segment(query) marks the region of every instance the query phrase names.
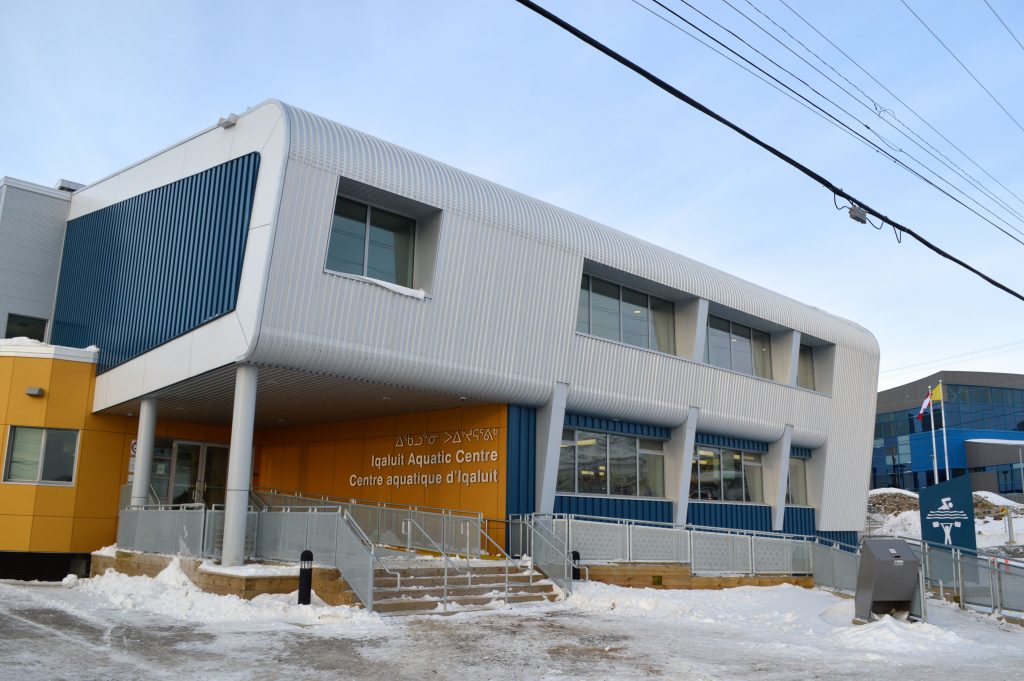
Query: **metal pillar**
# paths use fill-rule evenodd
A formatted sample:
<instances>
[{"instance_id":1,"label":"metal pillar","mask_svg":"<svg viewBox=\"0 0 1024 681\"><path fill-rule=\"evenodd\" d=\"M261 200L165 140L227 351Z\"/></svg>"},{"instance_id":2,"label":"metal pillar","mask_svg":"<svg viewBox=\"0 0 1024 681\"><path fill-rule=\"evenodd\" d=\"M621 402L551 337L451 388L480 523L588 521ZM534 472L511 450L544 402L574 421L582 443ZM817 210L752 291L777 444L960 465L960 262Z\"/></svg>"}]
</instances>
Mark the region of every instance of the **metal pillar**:
<instances>
[{"instance_id":1,"label":"metal pillar","mask_svg":"<svg viewBox=\"0 0 1024 681\"><path fill-rule=\"evenodd\" d=\"M139 419L131 495L131 506L145 506L149 501L149 493L151 482L151 474L155 436L157 408L157 400L152 398L142 400L140 404Z\"/></svg>"},{"instance_id":2,"label":"metal pillar","mask_svg":"<svg viewBox=\"0 0 1024 681\"><path fill-rule=\"evenodd\" d=\"M554 383L551 400L537 410L536 433L537 476L536 483L536 513L553 513L554 509L557 478L568 390L569 386L565 383Z\"/></svg>"},{"instance_id":3,"label":"metal pillar","mask_svg":"<svg viewBox=\"0 0 1024 681\"><path fill-rule=\"evenodd\" d=\"M221 564L225 566L236 566L244 563L247 513L252 470L254 420L258 377L258 370L256 366L239 365L236 370L234 402L225 502L224 527Z\"/></svg>"}]
</instances>

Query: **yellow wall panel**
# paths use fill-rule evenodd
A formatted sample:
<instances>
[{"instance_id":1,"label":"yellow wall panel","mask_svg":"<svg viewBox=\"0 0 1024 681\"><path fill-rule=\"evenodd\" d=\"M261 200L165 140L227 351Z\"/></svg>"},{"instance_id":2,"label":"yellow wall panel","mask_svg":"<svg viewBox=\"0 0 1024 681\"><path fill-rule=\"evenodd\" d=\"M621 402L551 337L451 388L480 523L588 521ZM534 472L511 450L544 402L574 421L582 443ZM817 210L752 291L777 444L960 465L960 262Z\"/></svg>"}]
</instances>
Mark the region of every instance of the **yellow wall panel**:
<instances>
[{"instance_id":1,"label":"yellow wall panel","mask_svg":"<svg viewBox=\"0 0 1024 681\"><path fill-rule=\"evenodd\" d=\"M28 550L35 552L70 552L71 538L74 518L70 517L41 517L37 516L33 521L30 541Z\"/></svg>"},{"instance_id":2,"label":"yellow wall panel","mask_svg":"<svg viewBox=\"0 0 1024 681\"><path fill-rule=\"evenodd\" d=\"M94 372L94 365L81 362L54 360L52 364L46 395L46 407L45 426L49 428L80 429L84 428L85 416L90 410L91 404L89 390L92 376Z\"/></svg>"},{"instance_id":3,"label":"yellow wall panel","mask_svg":"<svg viewBox=\"0 0 1024 681\"><path fill-rule=\"evenodd\" d=\"M70 517L74 515L75 501L77 489L73 486L38 485L36 493L34 507L34 514L38 517Z\"/></svg>"},{"instance_id":4,"label":"yellow wall panel","mask_svg":"<svg viewBox=\"0 0 1024 681\"><path fill-rule=\"evenodd\" d=\"M335 446L333 442L316 442L309 445L307 477L307 490L312 493L324 495L333 495Z\"/></svg>"},{"instance_id":5,"label":"yellow wall panel","mask_svg":"<svg viewBox=\"0 0 1024 681\"><path fill-rule=\"evenodd\" d=\"M46 390L50 389L51 360L31 358L15 358L9 386L8 423L15 425L40 427L44 425L46 413L47 397L28 397L25 392L28 387L40 387Z\"/></svg>"},{"instance_id":6,"label":"yellow wall panel","mask_svg":"<svg viewBox=\"0 0 1024 681\"><path fill-rule=\"evenodd\" d=\"M363 420L364 426L364 437L369 437L391 435L395 433L393 416L387 416Z\"/></svg>"},{"instance_id":7,"label":"yellow wall panel","mask_svg":"<svg viewBox=\"0 0 1024 681\"><path fill-rule=\"evenodd\" d=\"M425 430L432 432L452 431L462 428L462 409L450 409L446 410L433 411L425 413L427 424Z\"/></svg>"},{"instance_id":8,"label":"yellow wall panel","mask_svg":"<svg viewBox=\"0 0 1024 681\"><path fill-rule=\"evenodd\" d=\"M112 518L116 517L122 471L124 436L119 434L93 431L85 431L82 435L79 455L77 489L74 511L75 517L100 518Z\"/></svg>"},{"instance_id":9,"label":"yellow wall panel","mask_svg":"<svg viewBox=\"0 0 1024 681\"><path fill-rule=\"evenodd\" d=\"M360 439L364 437L366 433L365 428L365 422L362 420L355 420L353 421L347 421L336 424L337 431L337 437L339 440L346 439Z\"/></svg>"},{"instance_id":10,"label":"yellow wall panel","mask_svg":"<svg viewBox=\"0 0 1024 681\"><path fill-rule=\"evenodd\" d=\"M116 543L116 521L112 518L105 519L76 517L73 521L70 548L71 552L91 552L112 544Z\"/></svg>"},{"instance_id":11,"label":"yellow wall panel","mask_svg":"<svg viewBox=\"0 0 1024 681\"><path fill-rule=\"evenodd\" d=\"M7 423L7 409L10 397L11 383L11 377L13 370L14 357L0 357L0 425Z\"/></svg>"},{"instance_id":12,"label":"yellow wall panel","mask_svg":"<svg viewBox=\"0 0 1024 681\"><path fill-rule=\"evenodd\" d=\"M0 551L11 551L24 552L29 550L33 520L32 515L0 515Z\"/></svg>"},{"instance_id":13,"label":"yellow wall panel","mask_svg":"<svg viewBox=\"0 0 1024 681\"><path fill-rule=\"evenodd\" d=\"M8 515L31 516L34 511L36 491L38 486L20 483L1 483L0 488L0 515Z\"/></svg>"},{"instance_id":14,"label":"yellow wall panel","mask_svg":"<svg viewBox=\"0 0 1024 681\"><path fill-rule=\"evenodd\" d=\"M338 438L337 433L337 424L333 423L311 425L308 430L309 433L308 438L308 442L332 442Z\"/></svg>"}]
</instances>

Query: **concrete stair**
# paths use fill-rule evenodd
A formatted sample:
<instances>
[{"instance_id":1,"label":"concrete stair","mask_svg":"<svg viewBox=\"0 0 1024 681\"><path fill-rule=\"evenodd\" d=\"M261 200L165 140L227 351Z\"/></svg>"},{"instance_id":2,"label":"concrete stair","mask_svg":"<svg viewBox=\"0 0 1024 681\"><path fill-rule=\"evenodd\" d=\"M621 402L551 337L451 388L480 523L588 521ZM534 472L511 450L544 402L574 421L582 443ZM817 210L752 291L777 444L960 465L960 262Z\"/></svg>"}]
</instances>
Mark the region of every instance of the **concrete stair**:
<instances>
[{"instance_id":1,"label":"concrete stair","mask_svg":"<svg viewBox=\"0 0 1024 681\"><path fill-rule=\"evenodd\" d=\"M429 612L439 614L505 607L505 566L501 561L492 566L458 564L458 571L449 566L447 584L447 610L444 609L444 569L435 565L394 567L390 573L380 568L375 571L374 611L384 614L424 614ZM542 574L527 568L520 569L510 565L508 576L508 605L530 602L557 600L560 596L553 584Z\"/></svg>"}]
</instances>

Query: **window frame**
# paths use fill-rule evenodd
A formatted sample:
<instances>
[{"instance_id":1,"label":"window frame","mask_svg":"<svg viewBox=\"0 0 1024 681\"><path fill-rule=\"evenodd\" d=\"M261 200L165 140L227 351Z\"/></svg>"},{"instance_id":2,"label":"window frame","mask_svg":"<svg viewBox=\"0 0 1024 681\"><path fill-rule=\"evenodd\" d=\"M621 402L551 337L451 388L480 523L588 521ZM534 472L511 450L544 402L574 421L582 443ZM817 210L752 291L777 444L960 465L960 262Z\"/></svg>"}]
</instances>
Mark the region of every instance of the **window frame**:
<instances>
[{"instance_id":1,"label":"window frame","mask_svg":"<svg viewBox=\"0 0 1024 681\"><path fill-rule=\"evenodd\" d=\"M49 319L31 316L13 312L8 312L5 322L5 329L3 338L13 338L19 336L12 336L8 335L12 319L13 318L35 322L42 322L42 337L35 339L41 342L45 342L46 336L50 323Z\"/></svg>"},{"instance_id":2,"label":"window frame","mask_svg":"<svg viewBox=\"0 0 1024 681\"><path fill-rule=\"evenodd\" d=\"M579 290L580 294L577 299L577 314L575 330L579 334L667 355L676 356L675 317L675 301L648 293L642 290L623 285L611 280L595 276L585 271L581 274ZM593 287L595 281L617 287L617 314L618 338L610 338L593 333L594 319L594 296ZM640 345L624 340L623 295L624 291L646 297L646 317L647 345ZM650 301L655 300L666 305L669 311L671 322L669 326L671 336L668 340L670 346L667 350L656 347L657 335L654 331L654 307ZM586 329L582 329L580 315L583 290L587 293L586 307L587 311ZM586 280L586 287L582 286Z\"/></svg>"},{"instance_id":3,"label":"window frame","mask_svg":"<svg viewBox=\"0 0 1024 681\"><path fill-rule=\"evenodd\" d=\"M740 449L705 445L696 445L691 468L690 488L687 492L687 502L717 503L767 505L763 478L764 453ZM699 475L695 477L693 474L694 466L699 466L700 452L709 452L713 454L717 463L717 489L719 498L712 499L702 498L702 494ZM743 492L744 500L725 499L725 475L726 469L722 462L724 454L739 455L740 464L739 469L739 483L738 488ZM748 489L746 480L748 467L756 467L761 469L761 495L762 501L751 501L746 499ZM757 461L748 460L748 457L756 457ZM693 496L695 483L697 496Z\"/></svg>"},{"instance_id":4,"label":"window frame","mask_svg":"<svg viewBox=\"0 0 1024 681\"><path fill-rule=\"evenodd\" d=\"M357 199L345 194L337 193L335 197L335 205L332 209L331 216L331 223L328 227L328 236L326 248L324 253L323 272L330 275L384 283L411 289L415 287L416 275L416 246L420 223L418 219L379 204ZM382 211L399 217L412 222L411 239L409 250L409 284L394 282L368 275L369 267L370 233L374 210ZM366 217L364 223L362 273L344 272L328 268L333 234L333 221L337 214L337 199L339 199L366 207Z\"/></svg>"},{"instance_id":5,"label":"window frame","mask_svg":"<svg viewBox=\"0 0 1024 681\"><path fill-rule=\"evenodd\" d=\"M709 314L707 320L707 327L704 348L704 363L710 366L735 372L744 375L771 381L775 381L771 355L772 350L771 333L755 326L734 321L727 318ZM730 360L728 368L711 362L711 330L712 320L726 323L729 327L729 354ZM734 331L734 327L740 327L747 330L749 336L745 338L750 347L751 372L736 368L735 348L736 338L743 338ZM755 334L760 334L767 340L768 358L765 364L770 375L764 376L757 373L758 362L754 361L755 341Z\"/></svg>"},{"instance_id":6,"label":"window frame","mask_svg":"<svg viewBox=\"0 0 1024 681\"><path fill-rule=\"evenodd\" d=\"M4 451L4 459L1 479L3 484L69 487L75 486L77 482L77 469L80 457L82 431L78 429L64 428L49 428L37 426L21 426L12 424L8 426L7 430ZM70 481L41 480L45 465L47 436L50 431L71 432L75 433L74 461L73 462ZM19 428L29 430L40 430L43 434L40 444L39 459L37 465L35 480L10 480L10 474L15 432Z\"/></svg>"},{"instance_id":7,"label":"window frame","mask_svg":"<svg viewBox=\"0 0 1024 681\"><path fill-rule=\"evenodd\" d=\"M561 465L562 449L571 447L573 460L572 474L573 490L559 489L557 475L555 494L565 496L583 496L605 498L632 499L642 499L664 501L669 499L665 496L652 496L639 494L641 482L640 473L640 459L642 455L660 456L662 465L662 484L664 488L664 441L656 438L646 438L626 433L583 428L563 427L562 441L566 442L566 434L572 433L571 445L562 445L559 452ZM579 445L581 433L604 435L605 492L579 491ZM619 494L611 492L612 475L611 460L611 437L627 438L633 440L633 459L635 479L635 494ZM662 446L660 451L647 446L642 446L640 442L659 442Z\"/></svg>"}]
</instances>

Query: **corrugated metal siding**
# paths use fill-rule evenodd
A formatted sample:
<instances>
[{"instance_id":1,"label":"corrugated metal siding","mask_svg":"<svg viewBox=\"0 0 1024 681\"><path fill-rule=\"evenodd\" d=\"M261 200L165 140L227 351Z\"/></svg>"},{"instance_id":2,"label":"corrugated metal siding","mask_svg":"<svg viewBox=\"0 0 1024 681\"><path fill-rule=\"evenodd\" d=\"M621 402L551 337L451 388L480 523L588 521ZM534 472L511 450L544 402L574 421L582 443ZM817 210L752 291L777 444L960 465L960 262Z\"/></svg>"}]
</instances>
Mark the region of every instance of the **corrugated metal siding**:
<instances>
[{"instance_id":1,"label":"corrugated metal siding","mask_svg":"<svg viewBox=\"0 0 1024 681\"><path fill-rule=\"evenodd\" d=\"M509 404L507 427L506 511L508 515L534 513L536 506L536 409Z\"/></svg>"},{"instance_id":2,"label":"corrugated metal siding","mask_svg":"<svg viewBox=\"0 0 1024 681\"><path fill-rule=\"evenodd\" d=\"M699 444L722 447L741 450L745 451L767 453L769 444L745 439L698 432L695 437L695 442Z\"/></svg>"},{"instance_id":3,"label":"corrugated metal siding","mask_svg":"<svg viewBox=\"0 0 1024 681\"><path fill-rule=\"evenodd\" d=\"M0 336L4 334L9 313L51 320L56 293L61 251L69 205L68 198L39 193L21 187L5 184L0 187L0 292Z\"/></svg>"},{"instance_id":4,"label":"corrugated metal siding","mask_svg":"<svg viewBox=\"0 0 1024 681\"><path fill-rule=\"evenodd\" d=\"M855 531L820 531L815 533L822 538L838 542L855 547L860 545L859 534Z\"/></svg>"},{"instance_id":5,"label":"corrugated metal siding","mask_svg":"<svg viewBox=\"0 0 1024 681\"><path fill-rule=\"evenodd\" d=\"M687 524L700 526L763 531L767 532L771 531L771 510L769 506L750 504L711 503L690 501L688 505Z\"/></svg>"},{"instance_id":6,"label":"corrugated metal siding","mask_svg":"<svg viewBox=\"0 0 1024 681\"><path fill-rule=\"evenodd\" d=\"M671 501L666 501L647 499L632 499L615 497L581 496L570 496L556 495L554 513L585 515L609 518L640 520L669 523L673 521L673 505Z\"/></svg>"},{"instance_id":7,"label":"corrugated metal siding","mask_svg":"<svg viewBox=\"0 0 1024 681\"><path fill-rule=\"evenodd\" d=\"M567 413L564 420L564 427L585 429L633 435L642 438L668 440L671 436L671 430L667 428L643 424L626 422L603 418Z\"/></svg>"},{"instance_id":8,"label":"corrugated metal siding","mask_svg":"<svg viewBox=\"0 0 1024 681\"><path fill-rule=\"evenodd\" d=\"M612 229L317 116L286 106L291 140L260 334L251 358L255 362L537 407L549 399L554 382L569 383L568 411L672 428L682 424L689 406L700 407L700 431L764 443L777 440L791 423L795 446L816 450L808 470L814 504L821 502L818 524L835 530L861 526L870 470L870 441L878 363L878 343L861 327ZM605 266L806 334L835 345L834 373L819 384L833 386L831 397L683 359L574 333L579 280L585 261ZM324 274L323 265L339 175L441 210L441 238L428 298L420 300L359 279Z\"/></svg>"},{"instance_id":9,"label":"corrugated metal siding","mask_svg":"<svg viewBox=\"0 0 1024 681\"><path fill-rule=\"evenodd\" d=\"M72 220L68 225L52 337L53 343L78 347L100 346L98 373L105 371L233 310L235 306L260 156L253 152L200 173Z\"/></svg>"},{"instance_id":10,"label":"corrugated metal siding","mask_svg":"<svg viewBox=\"0 0 1024 681\"><path fill-rule=\"evenodd\" d=\"M789 534L813 535L816 533L815 512L813 508L805 507L786 507L784 517L783 532Z\"/></svg>"},{"instance_id":11,"label":"corrugated metal siding","mask_svg":"<svg viewBox=\"0 0 1024 681\"><path fill-rule=\"evenodd\" d=\"M790 454L792 458L808 459L811 458L811 451L809 448L797 447L791 447Z\"/></svg>"}]
</instances>

